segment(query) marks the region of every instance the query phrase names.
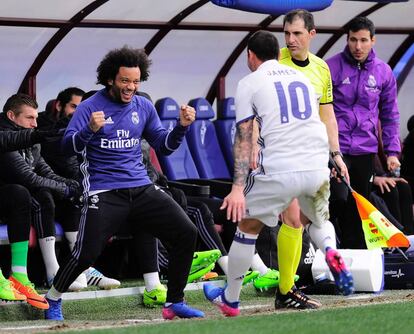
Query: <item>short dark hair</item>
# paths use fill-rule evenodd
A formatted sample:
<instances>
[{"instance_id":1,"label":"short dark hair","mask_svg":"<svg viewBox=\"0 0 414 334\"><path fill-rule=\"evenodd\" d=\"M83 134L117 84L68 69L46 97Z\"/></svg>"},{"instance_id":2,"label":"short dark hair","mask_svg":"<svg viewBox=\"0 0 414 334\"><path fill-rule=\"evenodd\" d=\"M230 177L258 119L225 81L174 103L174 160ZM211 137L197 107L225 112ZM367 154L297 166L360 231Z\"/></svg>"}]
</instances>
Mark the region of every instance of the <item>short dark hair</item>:
<instances>
[{"instance_id":1,"label":"short dark hair","mask_svg":"<svg viewBox=\"0 0 414 334\"><path fill-rule=\"evenodd\" d=\"M79 96L82 97L85 93L83 90L77 87L69 87L59 92L59 93L56 99L56 101L59 101L63 109L71 100L73 95Z\"/></svg>"},{"instance_id":2,"label":"short dark hair","mask_svg":"<svg viewBox=\"0 0 414 334\"><path fill-rule=\"evenodd\" d=\"M5 112L12 111L16 116L20 114L22 112L21 107L25 105L29 106L37 110L38 106L38 105L36 101L30 96L26 94L21 93L17 93L9 97L6 102L3 108L3 112Z\"/></svg>"},{"instance_id":3,"label":"short dark hair","mask_svg":"<svg viewBox=\"0 0 414 334\"><path fill-rule=\"evenodd\" d=\"M140 68L141 76L140 80L143 81L147 80L149 75L149 67L151 62L146 54L144 49L134 49L124 45L121 49L115 49L106 54L100 63L97 69L97 84L101 84L108 88L108 80L114 80L118 72L120 67L136 67Z\"/></svg>"},{"instance_id":4,"label":"short dark hair","mask_svg":"<svg viewBox=\"0 0 414 334\"><path fill-rule=\"evenodd\" d=\"M94 95L94 94L98 92L98 90L91 90L87 92L82 96L82 101L83 101Z\"/></svg>"},{"instance_id":5,"label":"short dark hair","mask_svg":"<svg viewBox=\"0 0 414 334\"><path fill-rule=\"evenodd\" d=\"M346 25L347 29L347 35L349 38L349 32L357 32L361 30L369 30L371 39L375 34L375 28L374 24L371 20L366 17L364 17L360 16L353 19Z\"/></svg>"},{"instance_id":6,"label":"short dark hair","mask_svg":"<svg viewBox=\"0 0 414 334\"><path fill-rule=\"evenodd\" d=\"M283 28L287 22L288 23L291 24L294 20L298 19L298 18L303 20L305 29L309 32L314 29L315 29L314 18L312 13L304 9L297 9L289 11L284 17L283 22Z\"/></svg>"},{"instance_id":7,"label":"short dark hair","mask_svg":"<svg viewBox=\"0 0 414 334\"><path fill-rule=\"evenodd\" d=\"M277 59L279 52L279 44L277 38L273 34L268 31L263 30L259 30L250 37L248 41L247 49L253 52L261 61L265 61L273 59Z\"/></svg>"}]
</instances>

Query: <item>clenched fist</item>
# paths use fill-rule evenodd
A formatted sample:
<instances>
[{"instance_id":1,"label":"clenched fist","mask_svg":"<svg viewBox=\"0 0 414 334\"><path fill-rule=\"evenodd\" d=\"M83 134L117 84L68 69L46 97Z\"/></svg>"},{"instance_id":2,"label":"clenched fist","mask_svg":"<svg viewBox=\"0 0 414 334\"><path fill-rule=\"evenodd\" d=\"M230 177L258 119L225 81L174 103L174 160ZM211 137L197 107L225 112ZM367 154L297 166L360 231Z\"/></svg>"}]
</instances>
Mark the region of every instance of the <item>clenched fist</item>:
<instances>
[{"instance_id":1,"label":"clenched fist","mask_svg":"<svg viewBox=\"0 0 414 334\"><path fill-rule=\"evenodd\" d=\"M195 109L193 107L186 105L182 105L180 109L180 124L185 127L191 125L193 121L194 122L196 115Z\"/></svg>"},{"instance_id":2,"label":"clenched fist","mask_svg":"<svg viewBox=\"0 0 414 334\"><path fill-rule=\"evenodd\" d=\"M91 130L95 133L101 128L105 125L105 116L103 111L96 111L91 114L91 117L89 122L89 126Z\"/></svg>"}]
</instances>

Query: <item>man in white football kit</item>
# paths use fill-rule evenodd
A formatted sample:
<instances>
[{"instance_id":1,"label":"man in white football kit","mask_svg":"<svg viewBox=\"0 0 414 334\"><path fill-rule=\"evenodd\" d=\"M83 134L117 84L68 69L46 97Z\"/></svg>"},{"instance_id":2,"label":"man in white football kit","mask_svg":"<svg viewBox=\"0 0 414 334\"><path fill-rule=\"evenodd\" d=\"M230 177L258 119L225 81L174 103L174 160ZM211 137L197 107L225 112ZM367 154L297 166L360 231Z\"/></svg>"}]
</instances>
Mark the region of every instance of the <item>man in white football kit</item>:
<instances>
[{"instance_id":1,"label":"man in white football kit","mask_svg":"<svg viewBox=\"0 0 414 334\"><path fill-rule=\"evenodd\" d=\"M208 300L216 304L225 316L235 316L239 314L239 299L243 276L249 267L254 253L256 240L263 225L273 226L277 224L279 214L288 207L293 198L298 198L303 213L315 224L322 225L328 220L329 177L330 173L328 166L329 152L326 128L320 120L313 87L309 80L299 71L278 63L279 47L276 37L267 31L258 31L250 37L248 44L248 66L252 72L239 82L236 97L236 112L237 130L234 148L234 178L231 192L224 200L222 208L226 208L228 218L239 224L229 254L229 262L226 288L217 288L209 284L204 284L204 292ZM298 308L318 308L320 303L306 296L293 286L287 295L276 295L275 308L284 307L288 304ZM253 118L258 120L260 130L261 150L259 154L259 168L249 175L249 163L252 147ZM287 230L287 235L294 230Z\"/></svg>"}]
</instances>

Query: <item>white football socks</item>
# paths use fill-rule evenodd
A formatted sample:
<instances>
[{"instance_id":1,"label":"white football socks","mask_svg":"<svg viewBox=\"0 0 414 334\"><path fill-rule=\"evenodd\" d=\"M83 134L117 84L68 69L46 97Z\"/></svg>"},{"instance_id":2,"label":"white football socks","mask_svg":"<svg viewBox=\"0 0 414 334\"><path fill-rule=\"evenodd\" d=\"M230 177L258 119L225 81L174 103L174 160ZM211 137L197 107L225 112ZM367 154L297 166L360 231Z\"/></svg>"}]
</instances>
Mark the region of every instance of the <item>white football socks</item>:
<instances>
[{"instance_id":1,"label":"white football socks","mask_svg":"<svg viewBox=\"0 0 414 334\"><path fill-rule=\"evenodd\" d=\"M255 245L258 235L244 233L237 228L234 239L231 245L228 257L228 264L227 287L225 290L225 297L228 302L238 302L243 281L243 278L247 270L250 268L255 251Z\"/></svg>"}]
</instances>

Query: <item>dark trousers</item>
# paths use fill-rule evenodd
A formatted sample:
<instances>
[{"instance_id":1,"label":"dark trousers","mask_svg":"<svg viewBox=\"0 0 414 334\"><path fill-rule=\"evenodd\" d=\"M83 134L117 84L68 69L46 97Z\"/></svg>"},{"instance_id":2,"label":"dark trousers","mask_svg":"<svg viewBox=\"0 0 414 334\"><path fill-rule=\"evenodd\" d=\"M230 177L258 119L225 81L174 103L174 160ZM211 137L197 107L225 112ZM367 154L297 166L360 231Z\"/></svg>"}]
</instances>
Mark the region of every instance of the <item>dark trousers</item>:
<instances>
[{"instance_id":1,"label":"dark trousers","mask_svg":"<svg viewBox=\"0 0 414 334\"><path fill-rule=\"evenodd\" d=\"M201 202L205 204L213 215L214 223L222 226L222 230L220 234L222 244L227 251L230 249L231 244L233 240L237 225L230 220L227 220L226 214L226 210L221 210L220 208L222 204L222 199L203 197L188 197L188 200L196 200ZM222 252L223 255L228 254L227 253Z\"/></svg>"},{"instance_id":2,"label":"dark trousers","mask_svg":"<svg viewBox=\"0 0 414 334\"><path fill-rule=\"evenodd\" d=\"M200 249L219 249L224 256L228 254L219 235L214 226L214 218L212 213L207 205L200 201L198 197L187 197L182 190L174 188L163 189L168 194L180 205L195 225L202 244ZM168 269L169 263L169 257L168 252L161 243L147 233L143 233L139 237L141 241L137 245L137 256L141 265L141 269L143 273L159 271L160 267L164 273Z\"/></svg>"},{"instance_id":3,"label":"dark trousers","mask_svg":"<svg viewBox=\"0 0 414 334\"><path fill-rule=\"evenodd\" d=\"M175 201L164 192L152 185L133 188L114 190L90 196L82 209L77 242L68 261L59 270L54 281L55 289L64 293L76 277L95 262L105 246L109 238L118 232L124 223L128 224L129 229L134 237L142 232L148 233L160 240L168 250L170 255L170 262L168 272L168 284L167 301L175 303L183 300L185 288L192 260L197 234L196 229L185 213Z\"/></svg>"},{"instance_id":4,"label":"dark trousers","mask_svg":"<svg viewBox=\"0 0 414 334\"><path fill-rule=\"evenodd\" d=\"M55 214L55 219L62 227L65 232L74 232L78 231L79 223L81 212L80 206L76 205L68 199L56 199L55 202L56 207Z\"/></svg>"},{"instance_id":5,"label":"dark trousers","mask_svg":"<svg viewBox=\"0 0 414 334\"><path fill-rule=\"evenodd\" d=\"M32 192L32 221L39 239L57 235L56 234L55 227L55 218L61 225L65 232L74 232L78 231L80 215L80 208L78 207L68 199L56 199L51 190L47 188L41 188Z\"/></svg>"},{"instance_id":6,"label":"dark trousers","mask_svg":"<svg viewBox=\"0 0 414 334\"><path fill-rule=\"evenodd\" d=\"M362 228L361 218L360 218L354 198L343 183L338 183L335 179L331 183L331 192L330 205L331 217L336 218L340 229L340 248L362 249L366 249L366 245ZM350 177L351 187L361 195L368 199L372 186L372 180L374 172L374 154L368 154L357 156L344 155L344 162L346 163Z\"/></svg>"},{"instance_id":7,"label":"dark trousers","mask_svg":"<svg viewBox=\"0 0 414 334\"><path fill-rule=\"evenodd\" d=\"M201 244L199 250L204 250L219 249L223 256L227 255L227 251L224 246L220 236L215 228L214 219L213 215L206 204L190 197L187 197L187 214L191 220L196 226ZM163 272L168 268L169 262L169 254L163 250L162 244L158 243L158 262Z\"/></svg>"},{"instance_id":8,"label":"dark trousers","mask_svg":"<svg viewBox=\"0 0 414 334\"><path fill-rule=\"evenodd\" d=\"M32 222L35 228L38 238L40 239L56 235L54 222L55 214L55 202L51 190L46 188L41 188L35 191L32 191Z\"/></svg>"},{"instance_id":9,"label":"dark trousers","mask_svg":"<svg viewBox=\"0 0 414 334\"><path fill-rule=\"evenodd\" d=\"M31 197L29 191L23 186L15 184L10 184L6 185L0 186L0 215L3 221L7 226L9 242L11 243L29 240L30 227L31 221Z\"/></svg>"},{"instance_id":10,"label":"dark trousers","mask_svg":"<svg viewBox=\"0 0 414 334\"><path fill-rule=\"evenodd\" d=\"M219 249L223 256L227 255L227 251L224 246L220 236L215 228L215 224L214 217L208 206L204 203L196 199L192 198L188 198L188 206L187 213L196 226L201 240L203 244L203 249Z\"/></svg>"},{"instance_id":11,"label":"dark trousers","mask_svg":"<svg viewBox=\"0 0 414 334\"><path fill-rule=\"evenodd\" d=\"M385 202L390 212L404 228L403 232L407 235L411 235L414 234L413 209L412 205L413 201L411 189L408 183L397 182L396 187L390 187L390 192L385 191L383 195L378 187L374 187L376 192Z\"/></svg>"}]
</instances>

